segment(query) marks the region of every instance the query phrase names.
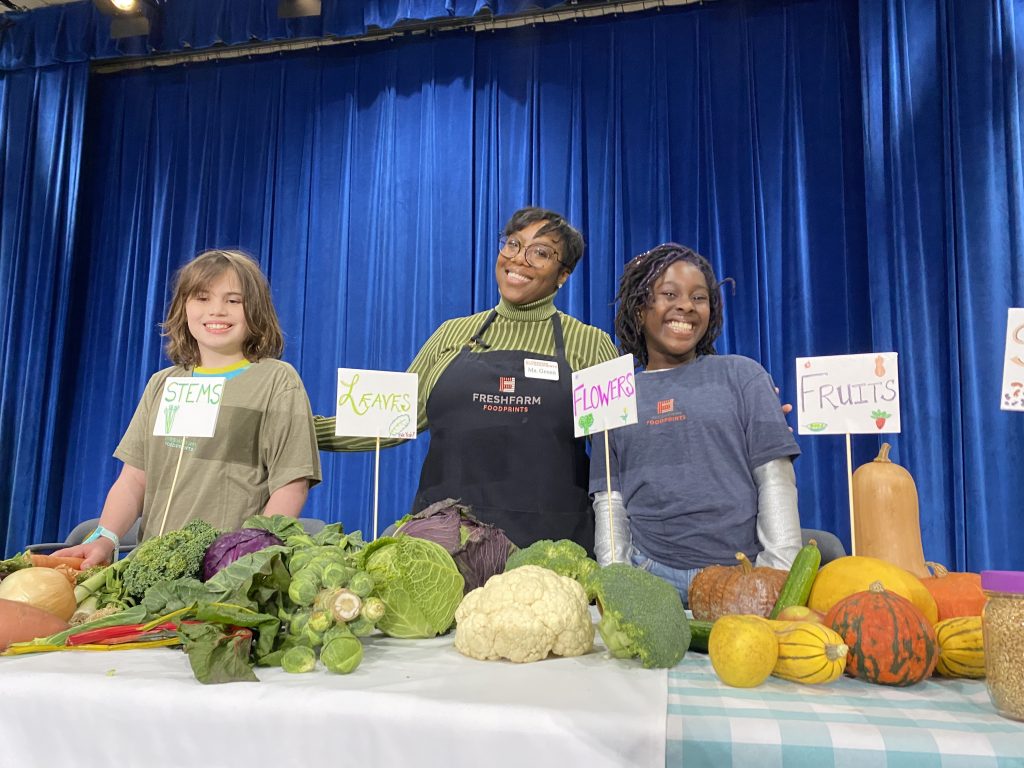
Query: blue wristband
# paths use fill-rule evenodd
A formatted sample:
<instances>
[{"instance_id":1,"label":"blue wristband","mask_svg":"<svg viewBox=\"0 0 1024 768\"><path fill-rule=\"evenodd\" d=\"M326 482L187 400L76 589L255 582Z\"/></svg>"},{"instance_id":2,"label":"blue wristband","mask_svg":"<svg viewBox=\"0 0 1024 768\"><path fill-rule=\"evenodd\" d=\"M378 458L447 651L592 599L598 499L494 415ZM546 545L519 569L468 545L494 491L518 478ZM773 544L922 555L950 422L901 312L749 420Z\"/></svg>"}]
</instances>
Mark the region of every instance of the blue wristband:
<instances>
[{"instance_id":1,"label":"blue wristband","mask_svg":"<svg viewBox=\"0 0 1024 768\"><path fill-rule=\"evenodd\" d=\"M99 524L96 528L82 543L90 543L102 537L110 540L114 544L113 561L117 561L120 544L119 536L111 530L106 528Z\"/></svg>"}]
</instances>

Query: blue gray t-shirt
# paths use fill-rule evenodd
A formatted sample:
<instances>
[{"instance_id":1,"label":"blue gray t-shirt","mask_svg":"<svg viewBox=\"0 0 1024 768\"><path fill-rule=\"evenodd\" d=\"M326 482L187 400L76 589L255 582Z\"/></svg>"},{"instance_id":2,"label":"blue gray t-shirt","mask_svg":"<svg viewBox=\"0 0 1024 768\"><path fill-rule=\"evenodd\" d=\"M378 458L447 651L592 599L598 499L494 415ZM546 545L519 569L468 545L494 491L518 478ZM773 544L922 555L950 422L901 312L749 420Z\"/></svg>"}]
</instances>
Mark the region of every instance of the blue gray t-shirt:
<instances>
[{"instance_id":1,"label":"blue gray t-shirt","mask_svg":"<svg viewBox=\"0 0 1024 768\"><path fill-rule=\"evenodd\" d=\"M710 355L674 369L638 373L636 380L638 423L608 432L612 490L620 490L629 517L633 543L641 552L659 562L682 570L716 564L735 565L735 553L742 551L753 561L762 548L756 535L757 492L752 473L756 467L778 458L799 456L800 451L786 423L770 377L760 365L747 357ZM591 494L606 490L603 435L594 435L590 487Z\"/></svg>"}]
</instances>

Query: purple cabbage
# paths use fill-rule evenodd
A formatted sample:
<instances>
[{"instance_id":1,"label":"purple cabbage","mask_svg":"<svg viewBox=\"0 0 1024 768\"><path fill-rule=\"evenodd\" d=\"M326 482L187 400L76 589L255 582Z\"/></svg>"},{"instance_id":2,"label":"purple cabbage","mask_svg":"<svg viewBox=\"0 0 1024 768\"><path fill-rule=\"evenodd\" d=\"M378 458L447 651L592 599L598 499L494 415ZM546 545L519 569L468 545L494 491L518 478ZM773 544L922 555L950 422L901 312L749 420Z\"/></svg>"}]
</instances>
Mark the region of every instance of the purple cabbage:
<instances>
[{"instance_id":1,"label":"purple cabbage","mask_svg":"<svg viewBox=\"0 0 1024 768\"><path fill-rule=\"evenodd\" d=\"M399 522L395 535L408 535L436 542L446 549L452 557L464 579L466 593L482 585L493 575L503 572L507 558L517 548L506 536L502 529L482 522L472 515L469 506L462 505L453 499L447 499L431 505L416 514L407 516Z\"/></svg>"},{"instance_id":2,"label":"purple cabbage","mask_svg":"<svg viewBox=\"0 0 1024 768\"><path fill-rule=\"evenodd\" d=\"M244 528L239 530L227 532L219 536L211 545L206 552L203 563L202 572L203 581L208 580L218 572L243 556L263 549L270 546L281 545L282 541L274 534L262 529Z\"/></svg>"}]
</instances>

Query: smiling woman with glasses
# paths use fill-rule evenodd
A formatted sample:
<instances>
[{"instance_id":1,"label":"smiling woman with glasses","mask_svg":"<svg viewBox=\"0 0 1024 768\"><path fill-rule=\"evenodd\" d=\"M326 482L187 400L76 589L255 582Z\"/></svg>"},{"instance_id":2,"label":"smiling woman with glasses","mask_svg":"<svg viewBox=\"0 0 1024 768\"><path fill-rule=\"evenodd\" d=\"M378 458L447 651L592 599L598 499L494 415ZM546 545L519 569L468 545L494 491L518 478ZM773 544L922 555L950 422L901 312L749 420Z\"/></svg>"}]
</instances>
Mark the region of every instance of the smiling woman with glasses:
<instances>
[{"instance_id":1,"label":"smiling woman with glasses","mask_svg":"<svg viewBox=\"0 0 1024 768\"><path fill-rule=\"evenodd\" d=\"M414 512L447 498L459 498L482 521L501 527L515 544L523 547L541 539L573 539L592 552L594 522L588 492L589 462L583 440L573 437L571 372L615 358L618 354L608 334L555 309L554 298L581 258L584 245L582 235L557 213L532 206L516 212L504 228L495 262L495 276L501 299L494 309L444 322L425 343L408 369L419 376L418 430L430 429L431 439L413 506ZM316 418L318 446L325 451L373 450L376 440L334 436L334 418ZM398 440L381 440L381 447L399 444Z\"/></svg>"}]
</instances>

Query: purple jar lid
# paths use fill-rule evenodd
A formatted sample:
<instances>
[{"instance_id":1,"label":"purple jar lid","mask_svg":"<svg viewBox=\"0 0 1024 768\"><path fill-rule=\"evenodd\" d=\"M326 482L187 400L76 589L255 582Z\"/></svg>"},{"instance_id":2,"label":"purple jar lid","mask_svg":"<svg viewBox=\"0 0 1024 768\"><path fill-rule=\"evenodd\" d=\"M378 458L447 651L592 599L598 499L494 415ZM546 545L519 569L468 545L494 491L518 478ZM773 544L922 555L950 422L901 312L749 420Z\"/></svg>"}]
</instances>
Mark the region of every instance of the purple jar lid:
<instances>
[{"instance_id":1,"label":"purple jar lid","mask_svg":"<svg viewBox=\"0 0 1024 768\"><path fill-rule=\"evenodd\" d=\"M1012 593L1024 593L1024 572L1020 571L981 571L981 584L983 589L988 591Z\"/></svg>"}]
</instances>

